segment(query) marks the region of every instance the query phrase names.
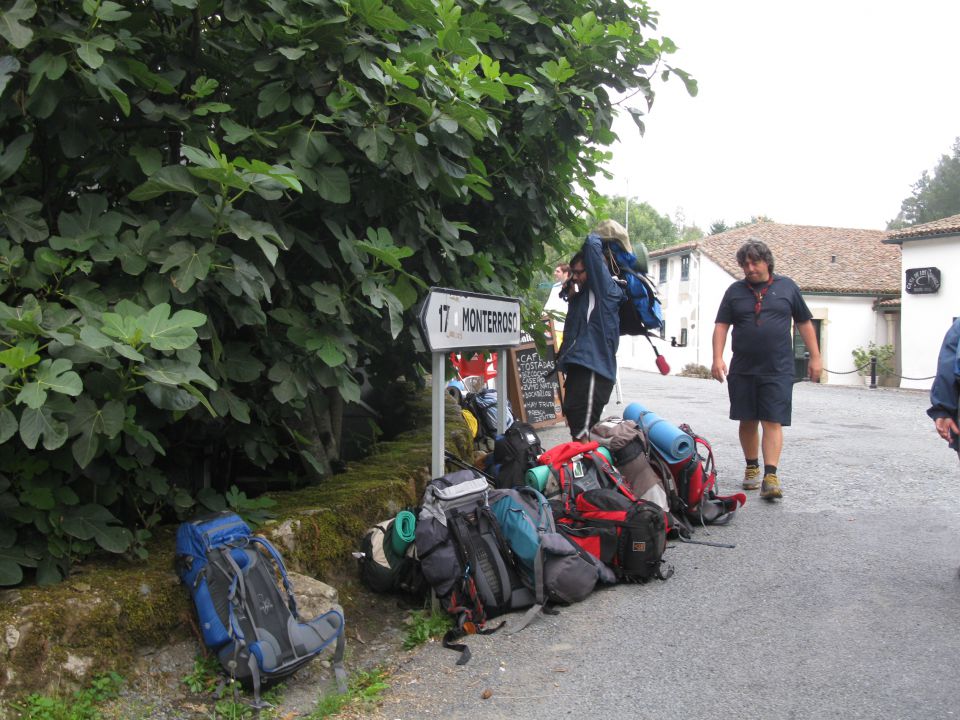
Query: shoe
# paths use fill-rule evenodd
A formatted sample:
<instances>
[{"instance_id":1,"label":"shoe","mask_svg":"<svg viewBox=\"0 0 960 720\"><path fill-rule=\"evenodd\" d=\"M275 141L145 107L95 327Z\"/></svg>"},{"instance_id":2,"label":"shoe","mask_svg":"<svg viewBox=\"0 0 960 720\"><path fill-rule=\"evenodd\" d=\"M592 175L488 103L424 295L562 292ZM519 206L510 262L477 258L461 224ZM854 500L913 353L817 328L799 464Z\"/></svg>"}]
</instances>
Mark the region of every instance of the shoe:
<instances>
[{"instance_id":1,"label":"shoe","mask_svg":"<svg viewBox=\"0 0 960 720\"><path fill-rule=\"evenodd\" d=\"M742 484L743 489L754 490L760 487L761 481L761 469L757 466L747 466L745 470L743 483Z\"/></svg>"},{"instance_id":2,"label":"shoe","mask_svg":"<svg viewBox=\"0 0 960 720\"><path fill-rule=\"evenodd\" d=\"M763 477L760 493L760 498L771 500L781 498L783 494L777 474L770 473Z\"/></svg>"}]
</instances>

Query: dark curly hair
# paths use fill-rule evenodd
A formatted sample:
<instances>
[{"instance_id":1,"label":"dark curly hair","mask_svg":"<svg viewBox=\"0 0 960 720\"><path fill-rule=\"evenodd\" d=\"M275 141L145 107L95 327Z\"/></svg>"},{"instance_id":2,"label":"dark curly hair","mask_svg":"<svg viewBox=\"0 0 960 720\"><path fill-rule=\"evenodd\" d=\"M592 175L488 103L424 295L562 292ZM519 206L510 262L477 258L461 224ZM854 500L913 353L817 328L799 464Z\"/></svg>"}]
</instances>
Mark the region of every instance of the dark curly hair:
<instances>
[{"instance_id":1,"label":"dark curly hair","mask_svg":"<svg viewBox=\"0 0 960 720\"><path fill-rule=\"evenodd\" d=\"M739 266L743 267L747 260L754 262L762 260L766 262L770 273L774 272L774 260L772 252L764 242L756 239L750 239L740 247L736 254L736 261Z\"/></svg>"}]
</instances>

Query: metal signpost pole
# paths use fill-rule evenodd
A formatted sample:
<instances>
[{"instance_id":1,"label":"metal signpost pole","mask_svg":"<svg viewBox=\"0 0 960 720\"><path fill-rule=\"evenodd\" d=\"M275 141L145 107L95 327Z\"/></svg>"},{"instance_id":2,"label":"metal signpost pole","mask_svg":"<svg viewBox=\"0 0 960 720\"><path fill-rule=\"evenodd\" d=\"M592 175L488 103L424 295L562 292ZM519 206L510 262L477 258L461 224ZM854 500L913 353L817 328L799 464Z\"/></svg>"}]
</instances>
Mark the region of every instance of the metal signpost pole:
<instances>
[{"instance_id":1,"label":"metal signpost pole","mask_svg":"<svg viewBox=\"0 0 960 720\"><path fill-rule=\"evenodd\" d=\"M432 478L441 477L444 473L444 449L442 441L438 443L436 439L445 437L444 388L444 353L433 352L432 357L432 436L431 470Z\"/></svg>"},{"instance_id":2,"label":"metal signpost pole","mask_svg":"<svg viewBox=\"0 0 960 720\"><path fill-rule=\"evenodd\" d=\"M506 429L507 387L507 375L506 370L507 354L504 349L500 348L496 352L497 364L496 389L497 395L497 432L502 435Z\"/></svg>"}]
</instances>

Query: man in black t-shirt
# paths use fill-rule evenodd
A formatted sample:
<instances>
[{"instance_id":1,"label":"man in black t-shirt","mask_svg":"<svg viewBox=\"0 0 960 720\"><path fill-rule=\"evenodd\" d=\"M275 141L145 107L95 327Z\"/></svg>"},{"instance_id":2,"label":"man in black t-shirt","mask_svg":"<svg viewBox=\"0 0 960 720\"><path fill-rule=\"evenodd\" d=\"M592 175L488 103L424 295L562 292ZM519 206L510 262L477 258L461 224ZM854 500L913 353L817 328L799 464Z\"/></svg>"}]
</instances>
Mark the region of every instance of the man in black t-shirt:
<instances>
[{"instance_id":1,"label":"man in black t-shirt","mask_svg":"<svg viewBox=\"0 0 960 720\"><path fill-rule=\"evenodd\" d=\"M744 273L744 279L730 285L724 295L717 313L713 341L712 376L721 383L727 378L731 419L739 421L739 437L746 463L743 485L745 489L761 488L760 497L771 500L783 497L777 470L783 442L782 428L791 424L793 373L792 321L810 353L808 371L811 381L818 382L823 369L811 314L796 284L790 278L773 273L774 259L766 243L751 239L737 251L737 261ZM729 371L722 357L728 331L731 326L733 355ZM764 463L762 482L759 463L761 449Z\"/></svg>"}]
</instances>

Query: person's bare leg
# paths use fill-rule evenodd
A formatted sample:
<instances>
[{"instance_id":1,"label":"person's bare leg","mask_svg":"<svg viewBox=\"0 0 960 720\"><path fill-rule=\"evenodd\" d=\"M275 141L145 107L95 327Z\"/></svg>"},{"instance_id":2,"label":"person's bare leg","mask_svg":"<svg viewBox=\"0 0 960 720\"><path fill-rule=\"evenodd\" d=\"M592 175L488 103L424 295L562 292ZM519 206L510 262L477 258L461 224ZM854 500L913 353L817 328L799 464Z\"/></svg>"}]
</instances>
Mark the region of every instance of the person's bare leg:
<instances>
[{"instance_id":1,"label":"person's bare leg","mask_svg":"<svg viewBox=\"0 0 960 720\"><path fill-rule=\"evenodd\" d=\"M775 422L761 421L762 431L762 444L763 464L766 465L778 466L783 444L783 433L781 424Z\"/></svg>"}]
</instances>

